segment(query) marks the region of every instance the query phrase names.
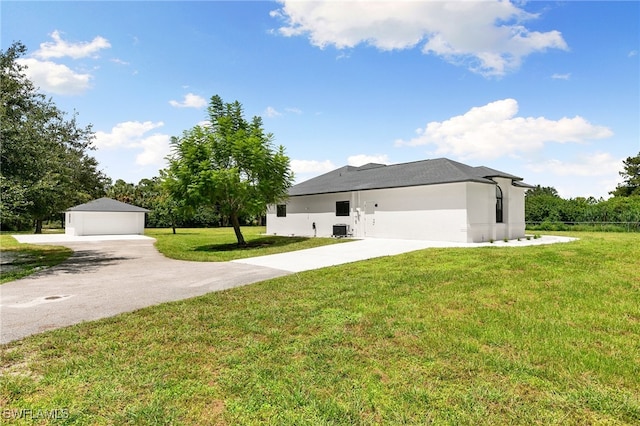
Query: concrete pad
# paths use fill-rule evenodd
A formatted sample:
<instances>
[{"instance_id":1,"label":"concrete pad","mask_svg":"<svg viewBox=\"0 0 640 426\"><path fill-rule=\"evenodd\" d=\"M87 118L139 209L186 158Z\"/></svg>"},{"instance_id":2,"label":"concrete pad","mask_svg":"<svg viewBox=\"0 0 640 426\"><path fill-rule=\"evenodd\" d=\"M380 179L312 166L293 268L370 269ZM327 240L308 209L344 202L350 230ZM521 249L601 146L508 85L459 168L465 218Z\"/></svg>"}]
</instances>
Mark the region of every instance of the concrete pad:
<instances>
[{"instance_id":1,"label":"concrete pad","mask_svg":"<svg viewBox=\"0 0 640 426\"><path fill-rule=\"evenodd\" d=\"M271 268L293 272L299 272L374 258L395 255L430 248L444 248L451 247L466 248L489 247L521 247L574 241L576 238L556 236L543 236L540 238L527 240L523 237L520 241L512 240L507 242L501 241L490 243L464 243L437 241L387 239L372 238L368 239L356 240L350 242L285 253L264 256L252 258L234 260L233 263L239 263Z\"/></svg>"},{"instance_id":2,"label":"concrete pad","mask_svg":"<svg viewBox=\"0 0 640 426\"><path fill-rule=\"evenodd\" d=\"M80 236L72 236L64 234L19 234L17 235L12 235L19 243L40 244L69 243L82 242L105 241L134 240L154 240L153 238L142 235L102 235Z\"/></svg>"}]
</instances>

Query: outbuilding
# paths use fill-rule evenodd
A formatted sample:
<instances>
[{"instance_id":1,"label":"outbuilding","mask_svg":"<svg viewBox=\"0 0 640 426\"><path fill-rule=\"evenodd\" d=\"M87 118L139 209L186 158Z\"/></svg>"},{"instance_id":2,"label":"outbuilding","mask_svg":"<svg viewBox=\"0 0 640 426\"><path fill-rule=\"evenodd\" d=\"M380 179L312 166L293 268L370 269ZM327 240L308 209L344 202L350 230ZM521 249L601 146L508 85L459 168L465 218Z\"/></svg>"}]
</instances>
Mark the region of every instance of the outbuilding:
<instances>
[{"instance_id":1,"label":"outbuilding","mask_svg":"<svg viewBox=\"0 0 640 426\"><path fill-rule=\"evenodd\" d=\"M523 237L525 233L524 199L526 190L533 186L523 183L520 177L483 166L475 167L444 158L390 165L370 163L360 167L346 166L293 186L285 203L269 206L267 213L267 234L328 237L333 236L351 236L361 238L383 238L462 242L482 242Z\"/></svg>"},{"instance_id":2,"label":"outbuilding","mask_svg":"<svg viewBox=\"0 0 640 426\"><path fill-rule=\"evenodd\" d=\"M149 210L109 198L104 197L70 208L65 211L65 234L72 236L99 235L130 235L135 234L142 235L144 232L145 220L145 215Z\"/></svg>"}]
</instances>

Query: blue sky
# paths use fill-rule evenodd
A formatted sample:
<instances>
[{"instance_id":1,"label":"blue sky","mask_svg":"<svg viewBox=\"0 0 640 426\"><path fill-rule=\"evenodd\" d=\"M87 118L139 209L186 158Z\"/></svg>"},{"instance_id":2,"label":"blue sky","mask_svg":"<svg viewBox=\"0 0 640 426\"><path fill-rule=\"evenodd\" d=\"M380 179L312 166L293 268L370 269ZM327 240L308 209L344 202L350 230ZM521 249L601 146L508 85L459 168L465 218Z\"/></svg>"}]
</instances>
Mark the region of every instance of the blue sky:
<instances>
[{"instance_id":1,"label":"blue sky","mask_svg":"<svg viewBox=\"0 0 640 426\"><path fill-rule=\"evenodd\" d=\"M3 51L14 41L24 42L29 52L22 60L29 77L64 111L78 113L79 124L92 124L96 135L94 155L108 176L134 183L158 175L169 152L169 139L206 120L206 105L213 94L243 104L247 118L262 116L265 130L274 134L274 143L285 146L298 182L347 164L360 165L369 162L396 163L446 157L472 165L483 165L521 176L530 184L555 187L563 197L606 197L619 181L623 159L640 153L640 2L566 2L296 1L58 2L1 1L1 44Z\"/></svg>"}]
</instances>

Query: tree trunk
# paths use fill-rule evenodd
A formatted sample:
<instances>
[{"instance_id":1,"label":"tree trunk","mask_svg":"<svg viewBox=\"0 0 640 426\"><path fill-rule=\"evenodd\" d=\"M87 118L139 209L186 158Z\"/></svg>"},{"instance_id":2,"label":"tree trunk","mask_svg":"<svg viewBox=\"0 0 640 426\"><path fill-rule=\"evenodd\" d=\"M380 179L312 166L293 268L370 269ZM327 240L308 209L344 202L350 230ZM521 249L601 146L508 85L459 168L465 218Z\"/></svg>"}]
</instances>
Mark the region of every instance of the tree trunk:
<instances>
[{"instance_id":1,"label":"tree trunk","mask_svg":"<svg viewBox=\"0 0 640 426\"><path fill-rule=\"evenodd\" d=\"M238 246L246 246L246 243L240 229L240 225L237 213L233 212L235 213L232 213L230 218L233 226L236 237L238 242Z\"/></svg>"},{"instance_id":2,"label":"tree trunk","mask_svg":"<svg viewBox=\"0 0 640 426\"><path fill-rule=\"evenodd\" d=\"M36 219L35 222L35 234L42 234L43 219Z\"/></svg>"}]
</instances>

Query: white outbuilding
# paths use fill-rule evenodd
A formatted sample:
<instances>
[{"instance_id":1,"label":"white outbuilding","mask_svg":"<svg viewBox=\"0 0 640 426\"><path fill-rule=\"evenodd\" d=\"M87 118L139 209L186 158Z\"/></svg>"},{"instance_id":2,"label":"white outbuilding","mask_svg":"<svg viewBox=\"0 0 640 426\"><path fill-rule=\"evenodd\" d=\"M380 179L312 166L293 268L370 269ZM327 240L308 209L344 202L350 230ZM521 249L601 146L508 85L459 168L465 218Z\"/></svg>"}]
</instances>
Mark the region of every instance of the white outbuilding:
<instances>
[{"instance_id":1,"label":"white outbuilding","mask_svg":"<svg viewBox=\"0 0 640 426\"><path fill-rule=\"evenodd\" d=\"M333 236L350 236L361 238L413 239L472 243L525 237L525 191L533 186L522 183L522 178L483 166L474 167L444 158L390 165L372 163L360 167L346 166L293 186L285 203L269 206L267 213L267 234L328 237Z\"/></svg>"},{"instance_id":2,"label":"white outbuilding","mask_svg":"<svg viewBox=\"0 0 640 426\"><path fill-rule=\"evenodd\" d=\"M149 210L125 203L109 198L105 197L67 209L65 213L65 234L72 236L101 235L131 235L135 234L142 235L144 232L145 220L145 215Z\"/></svg>"}]
</instances>

